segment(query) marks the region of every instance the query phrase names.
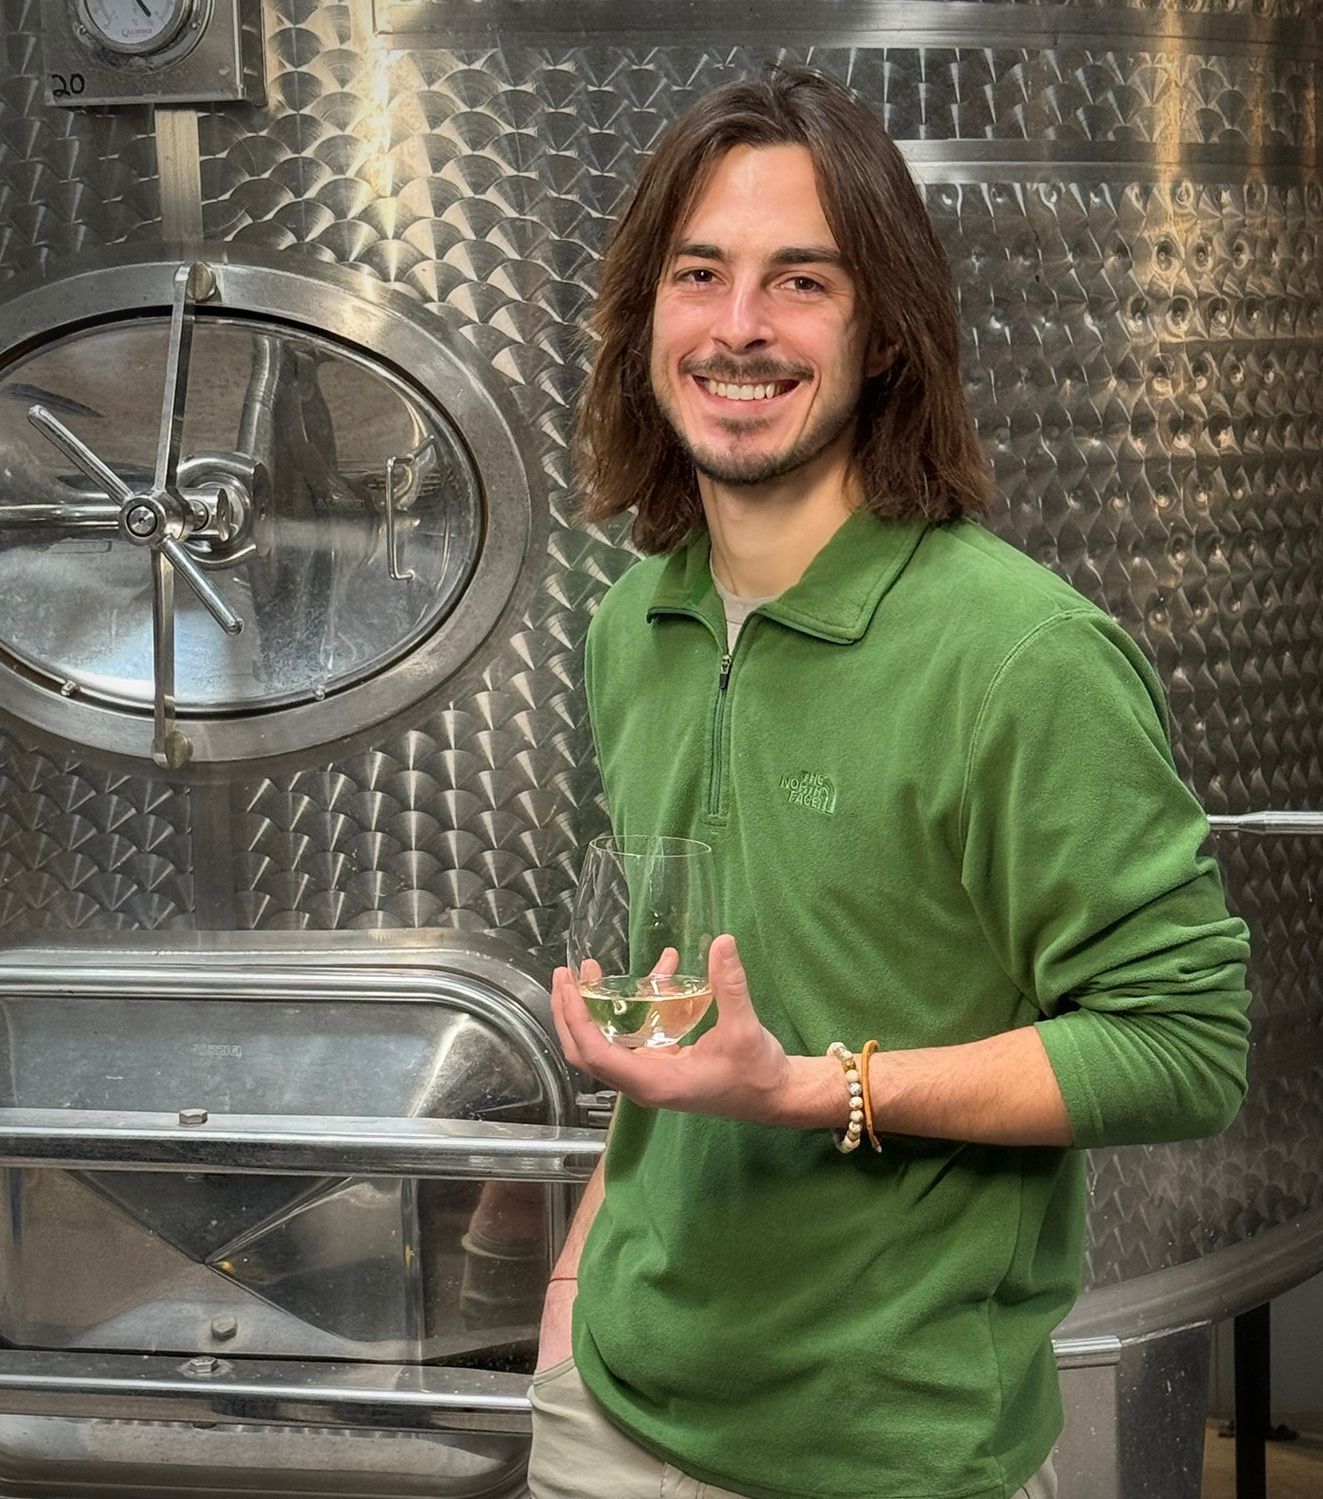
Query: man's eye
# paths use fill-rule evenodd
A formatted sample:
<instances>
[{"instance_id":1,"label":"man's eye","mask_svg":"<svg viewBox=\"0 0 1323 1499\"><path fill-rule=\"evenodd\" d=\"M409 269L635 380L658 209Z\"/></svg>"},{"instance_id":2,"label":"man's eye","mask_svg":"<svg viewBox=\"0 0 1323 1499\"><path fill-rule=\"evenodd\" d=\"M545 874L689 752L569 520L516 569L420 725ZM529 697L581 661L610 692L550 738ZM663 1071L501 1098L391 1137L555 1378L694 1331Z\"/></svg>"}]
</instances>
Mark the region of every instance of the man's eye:
<instances>
[{"instance_id":1,"label":"man's eye","mask_svg":"<svg viewBox=\"0 0 1323 1499\"><path fill-rule=\"evenodd\" d=\"M823 284L815 278L805 275L797 275L787 279L791 290L802 293L815 293L823 290Z\"/></svg>"},{"instance_id":2,"label":"man's eye","mask_svg":"<svg viewBox=\"0 0 1323 1499\"><path fill-rule=\"evenodd\" d=\"M690 267L680 272L678 279L696 284L706 285L711 283L715 275L714 271L708 267Z\"/></svg>"}]
</instances>

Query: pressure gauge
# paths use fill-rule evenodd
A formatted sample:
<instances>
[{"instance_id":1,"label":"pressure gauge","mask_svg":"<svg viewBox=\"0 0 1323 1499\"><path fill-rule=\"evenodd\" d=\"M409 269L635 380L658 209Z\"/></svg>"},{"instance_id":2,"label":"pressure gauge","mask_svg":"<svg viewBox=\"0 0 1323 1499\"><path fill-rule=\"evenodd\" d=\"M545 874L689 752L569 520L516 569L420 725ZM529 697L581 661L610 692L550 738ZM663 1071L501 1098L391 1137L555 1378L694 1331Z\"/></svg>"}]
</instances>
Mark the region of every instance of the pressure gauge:
<instances>
[{"instance_id":1,"label":"pressure gauge","mask_svg":"<svg viewBox=\"0 0 1323 1499\"><path fill-rule=\"evenodd\" d=\"M241 100L257 103L263 99L262 0L42 0L42 55L47 79L46 103L64 108L150 104L178 105ZM0 14L6 10L9 0L0 0ZM299 0L305 9L316 0Z\"/></svg>"},{"instance_id":2,"label":"pressure gauge","mask_svg":"<svg viewBox=\"0 0 1323 1499\"><path fill-rule=\"evenodd\" d=\"M96 42L105 48L119 54L138 55L155 53L167 47L192 17L197 7L198 0L78 0L83 24Z\"/></svg>"}]
</instances>

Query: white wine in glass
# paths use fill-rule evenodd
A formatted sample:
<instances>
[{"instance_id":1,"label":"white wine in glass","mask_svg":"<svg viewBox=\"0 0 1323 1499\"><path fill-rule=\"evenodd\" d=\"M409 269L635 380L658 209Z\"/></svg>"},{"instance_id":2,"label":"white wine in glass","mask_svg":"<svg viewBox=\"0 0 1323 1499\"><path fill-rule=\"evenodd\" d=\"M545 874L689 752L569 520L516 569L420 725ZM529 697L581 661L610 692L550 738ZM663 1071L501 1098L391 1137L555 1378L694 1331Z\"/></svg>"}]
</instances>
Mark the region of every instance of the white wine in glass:
<instances>
[{"instance_id":1,"label":"white wine in glass","mask_svg":"<svg viewBox=\"0 0 1323 1499\"><path fill-rule=\"evenodd\" d=\"M708 972L708 952L717 924L716 876L711 846L692 840L671 837L602 835L589 844L578 886L568 939L568 962L592 1018L609 1040L630 1048L674 1045L699 1023L712 1001Z\"/></svg>"}]
</instances>

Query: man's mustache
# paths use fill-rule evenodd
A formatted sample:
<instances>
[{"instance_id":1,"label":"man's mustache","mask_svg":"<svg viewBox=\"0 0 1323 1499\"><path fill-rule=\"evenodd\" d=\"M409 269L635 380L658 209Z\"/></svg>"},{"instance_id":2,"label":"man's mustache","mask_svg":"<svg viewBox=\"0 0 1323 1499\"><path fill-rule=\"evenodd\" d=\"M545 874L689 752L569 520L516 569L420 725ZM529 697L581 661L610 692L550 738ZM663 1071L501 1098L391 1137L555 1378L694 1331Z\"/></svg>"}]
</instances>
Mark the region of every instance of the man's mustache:
<instances>
[{"instance_id":1,"label":"man's mustache","mask_svg":"<svg viewBox=\"0 0 1323 1499\"><path fill-rule=\"evenodd\" d=\"M783 381L804 381L812 378L812 371L804 367L781 365L764 360L753 360L742 362L718 359L681 361L680 370L684 375L736 384L762 384Z\"/></svg>"}]
</instances>

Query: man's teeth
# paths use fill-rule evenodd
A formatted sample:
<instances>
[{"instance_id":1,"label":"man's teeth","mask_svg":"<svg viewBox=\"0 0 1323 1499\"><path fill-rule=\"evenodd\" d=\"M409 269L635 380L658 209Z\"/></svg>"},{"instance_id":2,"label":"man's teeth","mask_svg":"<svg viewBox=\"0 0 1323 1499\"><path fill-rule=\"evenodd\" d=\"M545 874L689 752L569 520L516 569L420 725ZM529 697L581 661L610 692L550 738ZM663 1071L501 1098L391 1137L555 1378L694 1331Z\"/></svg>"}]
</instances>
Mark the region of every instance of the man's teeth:
<instances>
[{"instance_id":1,"label":"man's teeth","mask_svg":"<svg viewBox=\"0 0 1323 1499\"><path fill-rule=\"evenodd\" d=\"M778 393L778 383L771 383L748 385L737 385L706 379L701 381L708 392L727 399L746 401L768 399Z\"/></svg>"}]
</instances>

